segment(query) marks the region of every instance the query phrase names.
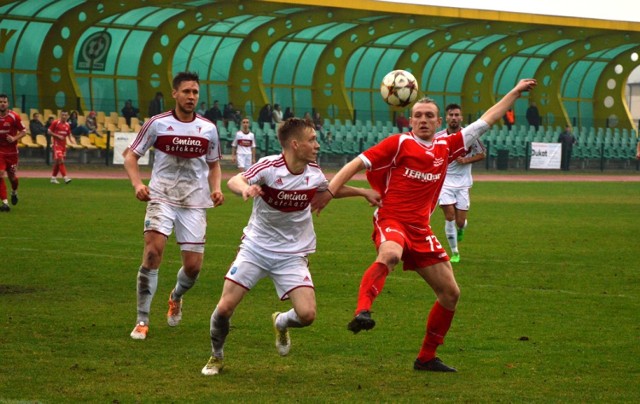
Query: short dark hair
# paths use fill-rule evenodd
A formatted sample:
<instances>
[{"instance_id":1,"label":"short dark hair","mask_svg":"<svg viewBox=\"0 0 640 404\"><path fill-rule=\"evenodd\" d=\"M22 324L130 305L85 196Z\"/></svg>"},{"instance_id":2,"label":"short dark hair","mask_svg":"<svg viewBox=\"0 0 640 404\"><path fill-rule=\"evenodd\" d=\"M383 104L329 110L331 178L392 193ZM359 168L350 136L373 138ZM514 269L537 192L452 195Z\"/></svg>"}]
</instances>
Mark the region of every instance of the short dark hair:
<instances>
[{"instance_id":1,"label":"short dark hair","mask_svg":"<svg viewBox=\"0 0 640 404\"><path fill-rule=\"evenodd\" d=\"M315 130L315 126L311 120L307 120L299 118L289 118L284 121L278 129L278 139L282 147L284 148L291 138L298 136L303 133L307 129L311 129Z\"/></svg>"},{"instance_id":2,"label":"short dark hair","mask_svg":"<svg viewBox=\"0 0 640 404\"><path fill-rule=\"evenodd\" d=\"M460 105L455 103L450 103L452 104L448 104L445 108L445 112L447 112L453 109L458 109L462 110L461 106Z\"/></svg>"},{"instance_id":3,"label":"short dark hair","mask_svg":"<svg viewBox=\"0 0 640 404\"><path fill-rule=\"evenodd\" d=\"M0 98L4 98L8 99L8 95L3 93L1 95L0 93Z\"/></svg>"},{"instance_id":4,"label":"short dark hair","mask_svg":"<svg viewBox=\"0 0 640 404\"><path fill-rule=\"evenodd\" d=\"M199 77L197 73L193 72L180 72L174 77L173 81L172 86L173 84L173 89L177 90L182 82L187 81L194 81L198 83L199 85Z\"/></svg>"}]
</instances>

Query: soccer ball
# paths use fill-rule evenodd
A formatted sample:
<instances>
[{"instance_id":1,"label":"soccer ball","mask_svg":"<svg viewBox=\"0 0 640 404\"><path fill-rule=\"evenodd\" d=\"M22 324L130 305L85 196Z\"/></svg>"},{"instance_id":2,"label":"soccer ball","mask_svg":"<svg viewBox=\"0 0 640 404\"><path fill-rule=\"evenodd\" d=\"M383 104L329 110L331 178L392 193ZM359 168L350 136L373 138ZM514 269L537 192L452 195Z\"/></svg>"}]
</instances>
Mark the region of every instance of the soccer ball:
<instances>
[{"instance_id":1,"label":"soccer ball","mask_svg":"<svg viewBox=\"0 0 640 404\"><path fill-rule=\"evenodd\" d=\"M412 103L417 99L418 93L418 85L414 76L410 73L404 70L394 70L389 73L383 78L380 89L381 96L386 103L394 107L405 107Z\"/></svg>"}]
</instances>

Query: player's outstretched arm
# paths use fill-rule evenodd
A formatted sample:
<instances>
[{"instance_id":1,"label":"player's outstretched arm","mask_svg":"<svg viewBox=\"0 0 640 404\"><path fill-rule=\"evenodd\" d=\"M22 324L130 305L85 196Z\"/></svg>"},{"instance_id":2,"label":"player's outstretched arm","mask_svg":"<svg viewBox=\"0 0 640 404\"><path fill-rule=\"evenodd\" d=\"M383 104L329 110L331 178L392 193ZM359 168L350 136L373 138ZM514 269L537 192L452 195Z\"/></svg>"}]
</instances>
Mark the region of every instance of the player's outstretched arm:
<instances>
[{"instance_id":1,"label":"player's outstretched arm","mask_svg":"<svg viewBox=\"0 0 640 404\"><path fill-rule=\"evenodd\" d=\"M521 79L515 87L511 90L499 101L490 108L482 115L481 119L491 126L503 118L505 114L514 104L516 100L520 97L523 92L532 90L537 85L537 81L534 79Z\"/></svg>"},{"instance_id":2,"label":"player's outstretched arm","mask_svg":"<svg viewBox=\"0 0 640 404\"><path fill-rule=\"evenodd\" d=\"M365 188L353 187L347 185L343 185L338 191L335 195L335 198L342 198L347 197L362 196L368 201L371 206L381 206L381 195L376 191L372 189Z\"/></svg>"},{"instance_id":3,"label":"player's outstretched arm","mask_svg":"<svg viewBox=\"0 0 640 404\"><path fill-rule=\"evenodd\" d=\"M339 171L332 179L326 192L318 193L313 199L311 203L311 211L315 212L319 215L321 211L347 182L358 172L365 168L364 163L358 156L344 166Z\"/></svg>"}]
</instances>

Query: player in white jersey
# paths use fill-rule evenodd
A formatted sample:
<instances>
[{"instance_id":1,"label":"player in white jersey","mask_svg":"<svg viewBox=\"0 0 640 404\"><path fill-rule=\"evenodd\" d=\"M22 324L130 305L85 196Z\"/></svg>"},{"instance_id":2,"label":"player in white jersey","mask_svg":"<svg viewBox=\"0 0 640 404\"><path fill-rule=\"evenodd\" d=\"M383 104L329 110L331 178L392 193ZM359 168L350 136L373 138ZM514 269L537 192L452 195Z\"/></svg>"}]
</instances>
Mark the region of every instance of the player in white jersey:
<instances>
[{"instance_id":1,"label":"player in white jersey","mask_svg":"<svg viewBox=\"0 0 640 404\"><path fill-rule=\"evenodd\" d=\"M237 132L233 141L232 142L232 162L237 163L237 167L242 171L244 171L253 164L255 163L255 151L256 147L255 136L250 130L250 122L248 117L244 117L241 123L241 129Z\"/></svg>"},{"instance_id":2,"label":"player in white jersey","mask_svg":"<svg viewBox=\"0 0 640 404\"><path fill-rule=\"evenodd\" d=\"M467 214L470 207L469 191L473 184L472 173L472 164L486 158L486 149L479 139L474 142L458 157L449 164L443 186L439 198L439 203L445 217L445 232L451 251L451 262L456 263L460 261L460 254L458 248L458 242L462 241L467 223ZM447 128L435 134L436 138L455 134L461 130L462 114L460 104L448 104L445 109L445 117Z\"/></svg>"},{"instance_id":3,"label":"player in white jersey","mask_svg":"<svg viewBox=\"0 0 640 404\"><path fill-rule=\"evenodd\" d=\"M316 241L310 209L310 203L317 191L326 192L328 182L320 168L316 163L319 147L313 122L291 117L278 127L278 137L284 153L262 158L245 172L236 175L228 181L229 190L247 200L253 197L253 209L236 258L226 275L221 297L211 317L210 328L212 355L201 373L208 375L218 374L223 368L224 344L229 331L231 316L247 292L253 288L260 279L267 277L271 278L280 299L290 299L293 307L285 313L276 312L271 315L276 335L276 347L280 355L284 356L288 354L291 344L288 328L299 328L311 325L316 316L316 303L314 287L308 264L308 255L315 251ZM335 197L364 196L371 204L378 205L379 195L373 190L344 186L335 191Z\"/></svg>"},{"instance_id":4,"label":"player in white jersey","mask_svg":"<svg viewBox=\"0 0 640 404\"><path fill-rule=\"evenodd\" d=\"M197 73L181 72L174 77L172 96L177 102L174 110L156 115L146 122L132 143L124 153L125 159L124 166L134 188L137 200L148 202L144 224L144 246L143 259L137 275L137 322L130 336L134 339L145 339L147 335L151 303L158 285L158 273L167 239L174 228L181 251L182 265L177 274L177 281L169 296L169 309L166 320L170 326L177 326L182 317L182 297L195 283L202 266L206 228L206 208L221 205L224 201L221 186L220 151L218 133L213 123L195 114L199 96L199 79ZM148 186L143 183L139 171L138 160L153 146L155 150L151 179Z\"/></svg>"}]
</instances>

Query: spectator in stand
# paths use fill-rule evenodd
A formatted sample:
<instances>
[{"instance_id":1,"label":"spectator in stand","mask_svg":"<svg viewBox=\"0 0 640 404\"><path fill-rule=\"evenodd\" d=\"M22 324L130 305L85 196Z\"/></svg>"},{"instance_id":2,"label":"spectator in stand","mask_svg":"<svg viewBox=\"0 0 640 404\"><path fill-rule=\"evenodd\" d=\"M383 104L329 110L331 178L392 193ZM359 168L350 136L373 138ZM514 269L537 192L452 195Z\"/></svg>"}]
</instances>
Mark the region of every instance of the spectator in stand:
<instances>
[{"instance_id":1,"label":"spectator in stand","mask_svg":"<svg viewBox=\"0 0 640 404\"><path fill-rule=\"evenodd\" d=\"M295 117L293 110L289 107L287 107L284 112L283 116L283 120L284 120Z\"/></svg>"},{"instance_id":2,"label":"spectator in stand","mask_svg":"<svg viewBox=\"0 0 640 404\"><path fill-rule=\"evenodd\" d=\"M150 101L148 109L148 116L151 117L160 113L164 112L163 96L163 92L157 92L154 98Z\"/></svg>"},{"instance_id":3,"label":"spectator in stand","mask_svg":"<svg viewBox=\"0 0 640 404\"><path fill-rule=\"evenodd\" d=\"M135 117L139 119L138 113L139 115L139 109L133 106L131 98L125 102L125 106L123 107L121 111L122 115L125 119L127 125L131 127L131 118Z\"/></svg>"},{"instance_id":4,"label":"spectator in stand","mask_svg":"<svg viewBox=\"0 0 640 404\"><path fill-rule=\"evenodd\" d=\"M85 125L89 131L89 138L94 145L102 149L106 149L108 139L107 135L99 132L98 127L96 113L95 111L90 111L85 120Z\"/></svg>"},{"instance_id":5,"label":"spectator in stand","mask_svg":"<svg viewBox=\"0 0 640 404\"><path fill-rule=\"evenodd\" d=\"M322 131L323 127L323 120L319 112L315 112L313 117L313 121L315 126L316 131Z\"/></svg>"},{"instance_id":6,"label":"spectator in stand","mask_svg":"<svg viewBox=\"0 0 640 404\"><path fill-rule=\"evenodd\" d=\"M215 100L212 107L208 110L207 111L204 116L209 120L215 124L218 121L223 119L223 115L222 112L219 107L219 100Z\"/></svg>"},{"instance_id":7,"label":"spectator in stand","mask_svg":"<svg viewBox=\"0 0 640 404\"><path fill-rule=\"evenodd\" d=\"M536 132L537 131L539 127L541 122L541 118L539 112L539 111L535 102L531 102L526 112L526 118L530 126L536 127L535 128Z\"/></svg>"},{"instance_id":8,"label":"spectator in stand","mask_svg":"<svg viewBox=\"0 0 640 404\"><path fill-rule=\"evenodd\" d=\"M53 122L56 118L56 117L52 115L52 116L49 117L46 122L45 125L46 128L49 128ZM47 134L48 136L48 133Z\"/></svg>"},{"instance_id":9,"label":"spectator in stand","mask_svg":"<svg viewBox=\"0 0 640 404\"><path fill-rule=\"evenodd\" d=\"M89 131L89 133L99 134L98 132L97 121L96 112L91 110L85 119L85 126Z\"/></svg>"},{"instance_id":10,"label":"spectator in stand","mask_svg":"<svg viewBox=\"0 0 640 404\"><path fill-rule=\"evenodd\" d=\"M505 114L503 118L504 122L508 129L510 131L512 127L515 123L515 115L514 111L511 107Z\"/></svg>"},{"instance_id":11,"label":"spectator in stand","mask_svg":"<svg viewBox=\"0 0 640 404\"><path fill-rule=\"evenodd\" d=\"M402 132L406 129L404 128L410 128L410 123L409 119L405 117L403 112L399 112L397 117L396 118L396 124L399 131Z\"/></svg>"},{"instance_id":12,"label":"spectator in stand","mask_svg":"<svg viewBox=\"0 0 640 404\"><path fill-rule=\"evenodd\" d=\"M236 110L233 103L229 102L226 106L224 111L224 115L223 117L225 121L226 126L228 126L228 122L234 122L234 123L237 128L240 124L240 111Z\"/></svg>"},{"instance_id":13,"label":"spectator in stand","mask_svg":"<svg viewBox=\"0 0 640 404\"><path fill-rule=\"evenodd\" d=\"M47 135L47 127L42 123L40 119L40 115L37 111L32 114L32 118L29 123L29 127L31 136L34 140L38 134Z\"/></svg>"},{"instance_id":14,"label":"spectator in stand","mask_svg":"<svg viewBox=\"0 0 640 404\"><path fill-rule=\"evenodd\" d=\"M275 129L281 125L283 121L283 113L281 109L280 104L275 104L272 113L272 127Z\"/></svg>"},{"instance_id":15,"label":"spectator in stand","mask_svg":"<svg viewBox=\"0 0 640 404\"><path fill-rule=\"evenodd\" d=\"M327 131L325 138L325 142L327 145L331 145L333 141L332 131Z\"/></svg>"},{"instance_id":16,"label":"spectator in stand","mask_svg":"<svg viewBox=\"0 0 640 404\"><path fill-rule=\"evenodd\" d=\"M89 130L86 126L78 124L78 112L74 110L70 114L67 122L68 122L71 128L71 132L78 140L80 136L86 136L89 134Z\"/></svg>"},{"instance_id":17,"label":"spectator in stand","mask_svg":"<svg viewBox=\"0 0 640 404\"><path fill-rule=\"evenodd\" d=\"M204 116L205 115L207 111L207 107L205 102L201 102L200 107L196 112L198 114L202 116Z\"/></svg>"},{"instance_id":18,"label":"spectator in stand","mask_svg":"<svg viewBox=\"0 0 640 404\"><path fill-rule=\"evenodd\" d=\"M562 153L561 158L561 169L567 171L570 169L570 163L573 145L577 143L575 136L573 135L571 126L567 125L562 133L558 136L557 142L561 144Z\"/></svg>"},{"instance_id":19,"label":"spectator in stand","mask_svg":"<svg viewBox=\"0 0 640 404\"><path fill-rule=\"evenodd\" d=\"M261 109L259 113L259 115L258 122L261 128L263 128L265 123L272 125L272 108L271 104L265 104Z\"/></svg>"}]
</instances>

